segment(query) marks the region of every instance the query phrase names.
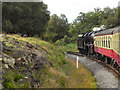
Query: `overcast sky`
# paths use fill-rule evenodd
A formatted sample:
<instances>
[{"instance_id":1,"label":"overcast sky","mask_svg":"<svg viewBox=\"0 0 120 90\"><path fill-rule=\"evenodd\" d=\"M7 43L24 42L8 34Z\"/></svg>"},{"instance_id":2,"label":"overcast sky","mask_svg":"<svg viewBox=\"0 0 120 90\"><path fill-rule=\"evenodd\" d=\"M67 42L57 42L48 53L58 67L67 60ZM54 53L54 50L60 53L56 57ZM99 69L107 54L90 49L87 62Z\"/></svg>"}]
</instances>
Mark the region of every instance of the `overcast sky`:
<instances>
[{"instance_id":1,"label":"overcast sky","mask_svg":"<svg viewBox=\"0 0 120 90\"><path fill-rule=\"evenodd\" d=\"M79 14L79 12L83 12L86 13L90 11L94 11L94 8L98 8L96 7L103 8L109 6L111 8L117 7L118 5L118 3L120 0L43 0L44 3L48 5L48 9L51 13L51 15L56 14L59 16L61 15L59 14L65 14L68 19L69 22L72 22L75 18L76 20L76 18Z\"/></svg>"}]
</instances>

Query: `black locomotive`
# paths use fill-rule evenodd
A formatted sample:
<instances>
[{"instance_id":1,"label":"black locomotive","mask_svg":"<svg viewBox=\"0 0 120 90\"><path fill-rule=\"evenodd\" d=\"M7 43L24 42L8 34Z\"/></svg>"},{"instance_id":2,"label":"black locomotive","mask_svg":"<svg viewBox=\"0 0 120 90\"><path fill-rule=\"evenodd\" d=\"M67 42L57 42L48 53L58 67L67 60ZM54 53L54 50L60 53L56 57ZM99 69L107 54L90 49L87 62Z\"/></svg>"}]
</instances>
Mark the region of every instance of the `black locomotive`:
<instances>
[{"instance_id":1,"label":"black locomotive","mask_svg":"<svg viewBox=\"0 0 120 90\"><path fill-rule=\"evenodd\" d=\"M84 33L78 36L78 40L77 43L78 49L81 54L90 55L94 54L94 36L96 32L86 32L88 33Z\"/></svg>"}]
</instances>

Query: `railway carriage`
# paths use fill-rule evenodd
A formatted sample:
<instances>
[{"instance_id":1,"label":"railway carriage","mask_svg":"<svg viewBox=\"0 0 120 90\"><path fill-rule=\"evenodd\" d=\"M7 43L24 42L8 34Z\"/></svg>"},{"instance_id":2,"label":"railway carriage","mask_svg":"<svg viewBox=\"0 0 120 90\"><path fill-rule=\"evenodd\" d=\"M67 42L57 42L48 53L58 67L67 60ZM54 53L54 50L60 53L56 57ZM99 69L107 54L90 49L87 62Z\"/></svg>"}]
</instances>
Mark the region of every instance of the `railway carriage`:
<instances>
[{"instance_id":1,"label":"railway carriage","mask_svg":"<svg viewBox=\"0 0 120 90\"><path fill-rule=\"evenodd\" d=\"M107 30L94 32L88 32L81 35L79 35L78 40L78 49L80 52L81 53L87 55L93 55L91 56L95 55L96 56L101 60L108 63L109 64L110 64L115 68L117 68L120 72L120 26L118 27L112 28Z\"/></svg>"},{"instance_id":2,"label":"railway carriage","mask_svg":"<svg viewBox=\"0 0 120 90\"><path fill-rule=\"evenodd\" d=\"M94 40L94 44L95 52L97 52L103 55L110 57L112 57L112 50L111 52L112 48L112 38L113 30L115 29L108 29L110 30L101 31L95 34Z\"/></svg>"},{"instance_id":3,"label":"railway carriage","mask_svg":"<svg viewBox=\"0 0 120 90\"><path fill-rule=\"evenodd\" d=\"M107 62L113 65L115 66L113 67L120 67L120 27L116 27L116 28L109 29L104 31L101 31L95 34L94 41L94 45L95 51L97 54L98 52L100 56L101 55L105 57L106 58L103 60L107 60Z\"/></svg>"}]
</instances>

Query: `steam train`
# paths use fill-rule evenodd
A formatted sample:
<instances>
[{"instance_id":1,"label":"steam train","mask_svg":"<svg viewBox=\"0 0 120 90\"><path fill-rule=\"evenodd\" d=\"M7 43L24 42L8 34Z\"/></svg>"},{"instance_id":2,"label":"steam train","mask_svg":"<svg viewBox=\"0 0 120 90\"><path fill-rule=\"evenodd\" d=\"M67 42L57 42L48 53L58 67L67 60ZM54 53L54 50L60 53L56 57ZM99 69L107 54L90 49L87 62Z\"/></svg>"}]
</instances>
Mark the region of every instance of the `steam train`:
<instances>
[{"instance_id":1,"label":"steam train","mask_svg":"<svg viewBox=\"0 0 120 90\"><path fill-rule=\"evenodd\" d=\"M105 62L109 64L115 68L120 72L120 26L117 27L105 30L96 31L84 33L80 35L78 35L78 41L77 43L78 49L80 53L85 55L89 55L98 59L98 60L102 60L100 61Z\"/></svg>"}]
</instances>

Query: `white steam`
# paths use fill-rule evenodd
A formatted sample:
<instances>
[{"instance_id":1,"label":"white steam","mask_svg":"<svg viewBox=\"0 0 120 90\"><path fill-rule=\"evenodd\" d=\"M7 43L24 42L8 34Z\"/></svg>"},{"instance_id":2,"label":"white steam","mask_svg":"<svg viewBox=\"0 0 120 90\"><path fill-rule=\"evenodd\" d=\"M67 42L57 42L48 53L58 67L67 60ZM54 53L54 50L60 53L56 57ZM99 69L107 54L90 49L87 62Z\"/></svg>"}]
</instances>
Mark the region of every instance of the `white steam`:
<instances>
[{"instance_id":1,"label":"white steam","mask_svg":"<svg viewBox=\"0 0 120 90\"><path fill-rule=\"evenodd\" d=\"M94 27L93 30L94 31L104 30L105 29L105 25L101 25L100 27Z\"/></svg>"}]
</instances>

